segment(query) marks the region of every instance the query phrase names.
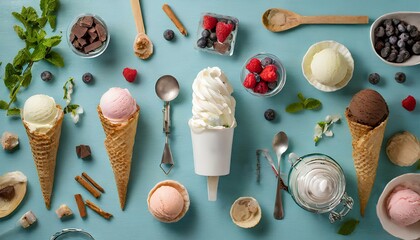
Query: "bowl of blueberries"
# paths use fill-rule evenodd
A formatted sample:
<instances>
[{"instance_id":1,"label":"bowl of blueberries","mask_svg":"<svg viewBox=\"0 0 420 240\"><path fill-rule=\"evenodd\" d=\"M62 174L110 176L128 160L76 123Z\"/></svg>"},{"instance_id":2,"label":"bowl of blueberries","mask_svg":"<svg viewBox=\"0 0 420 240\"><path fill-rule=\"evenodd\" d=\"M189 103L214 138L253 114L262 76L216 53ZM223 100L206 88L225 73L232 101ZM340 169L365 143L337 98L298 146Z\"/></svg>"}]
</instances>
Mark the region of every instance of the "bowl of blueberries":
<instances>
[{"instance_id":1,"label":"bowl of blueberries","mask_svg":"<svg viewBox=\"0 0 420 240\"><path fill-rule=\"evenodd\" d=\"M370 38L372 47L377 56L386 63L395 66L411 66L420 64L420 12L391 12L393 13L388 13L381 16L372 23L370 31Z\"/></svg>"}]
</instances>

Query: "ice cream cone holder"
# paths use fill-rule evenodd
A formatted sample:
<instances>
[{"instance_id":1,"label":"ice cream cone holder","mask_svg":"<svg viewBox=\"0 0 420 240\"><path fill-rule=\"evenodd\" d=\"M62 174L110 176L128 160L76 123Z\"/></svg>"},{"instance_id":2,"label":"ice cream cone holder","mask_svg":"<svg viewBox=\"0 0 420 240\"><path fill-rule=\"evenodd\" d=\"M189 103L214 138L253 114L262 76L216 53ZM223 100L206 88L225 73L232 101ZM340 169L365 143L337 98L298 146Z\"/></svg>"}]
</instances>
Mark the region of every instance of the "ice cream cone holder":
<instances>
[{"instance_id":1,"label":"ice cream cone holder","mask_svg":"<svg viewBox=\"0 0 420 240\"><path fill-rule=\"evenodd\" d=\"M352 209L354 201L346 192L346 183L343 171L339 164L332 158L326 155L318 153L309 154L299 157L295 154L291 153L288 158L291 165L288 177L288 191L296 203L302 208L307 211L319 214L328 213L330 222L332 223L343 218Z\"/></svg>"}]
</instances>

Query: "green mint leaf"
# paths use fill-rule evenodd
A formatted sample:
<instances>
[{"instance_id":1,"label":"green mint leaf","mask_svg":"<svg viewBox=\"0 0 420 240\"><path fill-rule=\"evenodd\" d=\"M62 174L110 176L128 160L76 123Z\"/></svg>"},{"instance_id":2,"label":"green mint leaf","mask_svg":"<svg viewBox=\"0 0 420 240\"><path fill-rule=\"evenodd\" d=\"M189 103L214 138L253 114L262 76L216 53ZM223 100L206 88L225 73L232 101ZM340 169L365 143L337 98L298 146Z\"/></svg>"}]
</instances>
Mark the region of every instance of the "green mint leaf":
<instances>
[{"instance_id":1,"label":"green mint leaf","mask_svg":"<svg viewBox=\"0 0 420 240\"><path fill-rule=\"evenodd\" d=\"M54 30L56 29L56 16L54 15L48 15L47 18L51 28Z\"/></svg>"},{"instance_id":2,"label":"green mint leaf","mask_svg":"<svg viewBox=\"0 0 420 240\"><path fill-rule=\"evenodd\" d=\"M42 12L42 16L45 16L46 11L47 13L48 5L48 0L40 0L40 5L39 5Z\"/></svg>"},{"instance_id":3,"label":"green mint leaf","mask_svg":"<svg viewBox=\"0 0 420 240\"><path fill-rule=\"evenodd\" d=\"M42 42L44 39L46 35L46 34L45 30L41 29L37 34L37 42Z\"/></svg>"},{"instance_id":4,"label":"green mint leaf","mask_svg":"<svg viewBox=\"0 0 420 240\"><path fill-rule=\"evenodd\" d=\"M343 235L350 235L356 228L359 223L359 221L355 219L350 219L342 224L338 232L338 234Z\"/></svg>"},{"instance_id":5,"label":"green mint leaf","mask_svg":"<svg viewBox=\"0 0 420 240\"><path fill-rule=\"evenodd\" d=\"M14 68L18 69L22 69L22 66L29 62L29 53L28 49L24 48L22 49L21 49L15 57L13 61L13 64Z\"/></svg>"},{"instance_id":6,"label":"green mint leaf","mask_svg":"<svg viewBox=\"0 0 420 240\"><path fill-rule=\"evenodd\" d=\"M47 47L41 44L36 47L31 56L31 60L35 62L39 61L45 58L45 57L47 53Z\"/></svg>"},{"instance_id":7,"label":"green mint leaf","mask_svg":"<svg viewBox=\"0 0 420 240\"><path fill-rule=\"evenodd\" d=\"M37 43L38 39L38 33L36 29L32 29L31 27L28 27L26 32L27 32L26 36L26 40L27 44L30 43Z\"/></svg>"},{"instance_id":8,"label":"green mint leaf","mask_svg":"<svg viewBox=\"0 0 420 240\"><path fill-rule=\"evenodd\" d=\"M297 95L299 99L302 103L304 103L306 99L303 95L303 94L299 92Z\"/></svg>"},{"instance_id":9,"label":"green mint leaf","mask_svg":"<svg viewBox=\"0 0 420 240\"><path fill-rule=\"evenodd\" d=\"M45 57L45 60L58 67L63 67L64 65L64 61L60 54L54 51L50 51Z\"/></svg>"},{"instance_id":10,"label":"green mint leaf","mask_svg":"<svg viewBox=\"0 0 420 240\"><path fill-rule=\"evenodd\" d=\"M24 87L28 87L30 85L32 78L31 68L26 68L23 74L23 78L22 85Z\"/></svg>"},{"instance_id":11,"label":"green mint leaf","mask_svg":"<svg viewBox=\"0 0 420 240\"><path fill-rule=\"evenodd\" d=\"M17 34L20 39L25 40L26 38L25 32L22 27L18 26L19 25L15 25L13 26L14 30Z\"/></svg>"},{"instance_id":12,"label":"green mint leaf","mask_svg":"<svg viewBox=\"0 0 420 240\"><path fill-rule=\"evenodd\" d=\"M21 14L16 12L12 12L12 15L26 27L27 27L28 24L26 20Z\"/></svg>"},{"instance_id":13,"label":"green mint leaf","mask_svg":"<svg viewBox=\"0 0 420 240\"><path fill-rule=\"evenodd\" d=\"M20 75L13 74L13 75L4 78L4 82L6 86L9 90L9 91L15 88L18 83L20 80Z\"/></svg>"},{"instance_id":14,"label":"green mint leaf","mask_svg":"<svg viewBox=\"0 0 420 240\"><path fill-rule=\"evenodd\" d=\"M291 113L295 113L303 110L304 109L304 105L300 102L296 102L298 103L293 103L287 106L286 108L286 112Z\"/></svg>"},{"instance_id":15,"label":"green mint leaf","mask_svg":"<svg viewBox=\"0 0 420 240\"><path fill-rule=\"evenodd\" d=\"M0 100L0 109L5 110L9 109L7 108L9 107L7 102L2 100Z\"/></svg>"},{"instance_id":16,"label":"green mint leaf","mask_svg":"<svg viewBox=\"0 0 420 240\"><path fill-rule=\"evenodd\" d=\"M21 14L26 18L27 22L31 22L33 23L37 21L38 19L38 15L36 11L33 7L29 7L27 8L23 8Z\"/></svg>"},{"instance_id":17,"label":"green mint leaf","mask_svg":"<svg viewBox=\"0 0 420 240\"><path fill-rule=\"evenodd\" d=\"M7 110L7 115L10 116L16 116L20 115L20 109L18 108L12 108Z\"/></svg>"},{"instance_id":18,"label":"green mint leaf","mask_svg":"<svg viewBox=\"0 0 420 240\"><path fill-rule=\"evenodd\" d=\"M16 100L15 97L17 93L20 88L20 86L19 82L21 81L22 77L23 76L16 75L11 76L14 78L16 82L15 83L9 94L9 98L10 97L12 102L14 102Z\"/></svg>"},{"instance_id":19,"label":"green mint leaf","mask_svg":"<svg viewBox=\"0 0 420 240\"><path fill-rule=\"evenodd\" d=\"M59 0L49 0L48 3L48 11L49 13L53 13L57 11L59 7Z\"/></svg>"},{"instance_id":20,"label":"green mint leaf","mask_svg":"<svg viewBox=\"0 0 420 240\"><path fill-rule=\"evenodd\" d=\"M304 102L304 108L307 109L311 110L316 109L320 107L321 107L321 102L319 100L312 98L307 98Z\"/></svg>"},{"instance_id":21,"label":"green mint leaf","mask_svg":"<svg viewBox=\"0 0 420 240\"><path fill-rule=\"evenodd\" d=\"M38 17L37 22L40 28L42 28L46 25L47 21L47 18L44 16L39 18Z\"/></svg>"},{"instance_id":22,"label":"green mint leaf","mask_svg":"<svg viewBox=\"0 0 420 240\"><path fill-rule=\"evenodd\" d=\"M54 37L44 39L42 42L43 45L47 47L53 47L58 45L61 41L61 36L52 36Z\"/></svg>"},{"instance_id":23,"label":"green mint leaf","mask_svg":"<svg viewBox=\"0 0 420 240\"><path fill-rule=\"evenodd\" d=\"M70 113L76 110L79 106L78 104L71 104L67 105L64 109L64 114Z\"/></svg>"}]
</instances>

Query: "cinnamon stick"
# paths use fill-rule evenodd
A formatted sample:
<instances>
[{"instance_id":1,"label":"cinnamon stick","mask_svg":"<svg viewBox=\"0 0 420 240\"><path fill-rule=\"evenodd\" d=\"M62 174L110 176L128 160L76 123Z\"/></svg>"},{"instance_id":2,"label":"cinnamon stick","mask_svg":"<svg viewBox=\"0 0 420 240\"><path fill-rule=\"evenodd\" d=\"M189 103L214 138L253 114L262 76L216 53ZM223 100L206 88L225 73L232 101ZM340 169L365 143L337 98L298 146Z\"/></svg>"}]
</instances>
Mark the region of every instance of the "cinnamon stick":
<instances>
[{"instance_id":1,"label":"cinnamon stick","mask_svg":"<svg viewBox=\"0 0 420 240\"><path fill-rule=\"evenodd\" d=\"M165 3L162 7L163 11L165 12L172 22L173 22L180 32L182 34L185 36L187 35L187 31L183 25L172 10L169 5Z\"/></svg>"},{"instance_id":2,"label":"cinnamon stick","mask_svg":"<svg viewBox=\"0 0 420 240\"><path fill-rule=\"evenodd\" d=\"M86 209L83 199L81 195L82 194L75 194L74 197L75 197L75 201L76 201L80 216L83 218L87 216Z\"/></svg>"},{"instance_id":3,"label":"cinnamon stick","mask_svg":"<svg viewBox=\"0 0 420 240\"><path fill-rule=\"evenodd\" d=\"M83 172L82 175L88 182L101 192L103 193L105 192L103 188L95 181L85 172Z\"/></svg>"},{"instance_id":4,"label":"cinnamon stick","mask_svg":"<svg viewBox=\"0 0 420 240\"><path fill-rule=\"evenodd\" d=\"M107 219L108 219L113 216L113 215L107 212L106 212L92 202L88 200L86 200L86 206L87 206L91 209L97 213L101 216Z\"/></svg>"},{"instance_id":5,"label":"cinnamon stick","mask_svg":"<svg viewBox=\"0 0 420 240\"><path fill-rule=\"evenodd\" d=\"M96 198L99 198L101 195L101 193L97 190L84 179L82 177L78 176L77 177L76 175L75 180L80 184L87 190Z\"/></svg>"}]
</instances>

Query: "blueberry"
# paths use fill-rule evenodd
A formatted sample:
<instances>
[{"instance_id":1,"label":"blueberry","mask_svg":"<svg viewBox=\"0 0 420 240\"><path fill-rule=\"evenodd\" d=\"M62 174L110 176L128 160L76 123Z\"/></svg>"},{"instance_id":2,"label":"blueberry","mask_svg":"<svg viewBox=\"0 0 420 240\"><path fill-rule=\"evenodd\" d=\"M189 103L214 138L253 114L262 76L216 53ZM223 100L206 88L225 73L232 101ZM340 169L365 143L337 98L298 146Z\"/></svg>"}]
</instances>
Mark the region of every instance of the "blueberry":
<instances>
[{"instance_id":1,"label":"blueberry","mask_svg":"<svg viewBox=\"0 0 420 240\"><path fill-rule=\"evenodd\" d=\"M385 28L385 33L388 37L394 35L395 31L395 29L393 25L387 25Z\"/></svg>"},{"instance_id":2,"label":"blueberry","mask_svg":"<svg viewBox=\"0 0 420 240\"><path fill-rule=\"evenodd\" d=\"M168 29L166 30L165 30L163 35L166 40L169 41L173 40L173 39L175 35L174 36L174 31L169 29Z\"/></svg>"},{"instance_id":3,"label":"blueberry","mask_svg":"<svg viewBox=\"0 0 420 240\"><path fill-rule=\"evenodd\" d=\"M397 82L400 83L404 83L406 79L406 75L402 72L398 72L394 75L396 76L394 77Z\"/></svg>"},{"instance_id":4,"label":"blueberry","mask_svg":"<svg viewBox=\"0 0 420 240\"><path fill-rule=\"evenodd\" d=\"M384 25L385 27L391 25L392 25L392 20L390 19L385 19L383 23L383 27Z\"/></svg>"},{"instance_id":5,"label":"blueberry","mask_svg":"<svg viewBox=\"0 0 420 240\"><path fill-rule=\"evenodd\" d=\"M398 40L397 45L398 47L403 48L405 47L405 43L403 39L399 39L401 40Z\"/></svg>"},{"instance_id":6,"label":"blueberry","mask_svg":"<svg viewBox=\"0 0 420 240\"><path fill-rule=\"evenodd\" d=\"M411 31L409 32L411 33L409 33L412 38L415 38L419 36L420 35L418 30L416 29Z\"/></svg>"},{"instance_id":7,"label":"blueberry","mask_svg":"<svg viewBox=\"0 0 420 240\"><path fill-rule=\"evenodd\" d=\"M385 59L390 62L395 62L395 61L397 58L398 52L395 52L391 51L390 55Z\"/></svg>"},{"instance_id":8,"label":"blueberry","mask_svg":"<svg viewBox=\"0 0 420 240\"><path fill-rule=\"evenodd\" d=\"M52 80L53 75L52 74L52 73L48 71L45 71L41 73L41 78L42 80L47 82L51 80Z\"/></svg>"},{"instance_id":9,"label":"blueberry","mask_svg":"<svg viewBox=\"0 0 420 240\"><path fill-rule=\"evenodd\" d=\"M398 39L396 36L391 36L389 39L389 43L393 45L395 45L397 43Z\"/></svg>"},{"instance_id":10,"label":"blueberry","mask_svg":"<svg viewBox=\"0 0 420 240\"><path fill-rule=\"evenodd\" d=\"M215 42L211 41L213 40L207 39L206 46L208 48L212 48L213 47L213 43Z\"/></svg>"},{"instance_id":11,"label":"blueberry","mask_svg":"<svg viewBox=\"0 0 420 240\"><path fill-rule=\"evenodd\" d=\"M414 46L412 45L416 42L412 39L408 39L410 40L407 40L406 44L410 45L408 46Z\"/></svg>"},{"instance_id":12,"label":"blueberry","mask_svg":"<svg viewBox=\"0 0 420 240\"><path fill-rule=\"evenodd\" d=\"M382 41L377 41L375 44L375 49L378 53L379 52L385 47L385 43Z\"/></svg>"},{"instance_id":13,"label":"blueberry","mask_svg":"<svg viewBox=\"0 0 420 240\"><path fill-rule=\"evenodd\" d=\"M272 109L268 109L264 112L264 116L266 120L271 121L275 119L275 111Z\"/></svg>"},{"instance_id":14,"label":"blueberry","mask_svg":"<svg viewBox=\"0 0 420 240\"><path fill-rule=\"evenodd\" d=\"M385 34L385 29L381 26L380 26L376 28L375 31L375 36L378 37L383 37Z\"/></svg>"},{"instance_id":15,"label":"blueberry","mask_svg":"<svg viewBox=\"0 0 420 240\"><path fill-rule=\"evenodd\" d=\"M371 84L376 85L378 82L379 84L380 79L380 75L377 73L373 73L369 74L369 75L368 79Z\"/></svg>"},{"instance_id":16,"label":"blueberry","mask_svg":"<svg viewBox=\"0 0 420 240\"><path fill-rule=\"evenodd\" d=\"M273 59L269 58L270 57L265 57L265 58L261 60L261 65L264 67L273 63Z\"/></svg>"},{"instance_id":17,"label":"blueberry","mask_svg":"<svg viewBox=\"0 0 420 240\"><path fill-rule=\"evenodd\" d=\"M217 36L215 32L213 32L211 33L209 38L214 42L217 41Z\"/></svg>"},{"instance_id":18,"label":"blueberry","mask_svg":"<svg viewBox=\"0 0 420 240\"><path fill-rule=\"evenodd\" d=\"M397 28L399 31L399 32L403 33L401 32L406 32L406 30L407 30L405 25L403 23L399 23L401 24L398 24Z\"/></svg>"},{"instance_id":19,"label":"blueberry","mask_svg":"<svg viewBox=\"0 0 420 240\"><path fill-rule=\"evenodd\" d=\"M391 49L390 47L386 47L382 49L380 55L382 55L380 56L384 58L388 57L389 53L390 55Z\"/></svg>"},{"instance_id":20,"label":"blueberry","mask_svg":"<svg viewBox=\"0 0 420 240\"><path fill-rule=\"evenodd\" d=\"M399 35L399 38L404 41L406 41L410 38L409 34L405 33L403 33Z\"/></svg>"},{"instance_id":21,"label":"blueberry","mask_svg":"<svg viewBox=\"0 0 420 240\"><path fill-rule=\"evenodd\" d=\"M207 46L207 42L206 38L203 37L199 39L198 38L197 45L199 48L205 48Z\"/></svg>"},{"instance_id":22,"label":"blueberry","mask_svg":"<svg viewBox=\"0 0 420 240\"><path fill-rule=\"evenodd\" d=\"M82 79L83 82L87 84L91 83L91 82L93 79L93 75L91 73L87 72L88 73L83 74Z\"/></svg>"},{"instance_id":23,"label":"blueberry","mask_svg":"<svg viewBox=\"0 0 420 240\"><path fill-rule=\"evenodd\" d=\"M261 81L260 75L256 73L254 73L255 78L257 83Z\"/></svg>"},{"instance_id":24,"label":"blueberry","mask_svg":"<svg viewBox=\"0 0 420 240\"><path fill-rule=\"evenodd\" d=\"M392 19L393 24L396 25L400 24L401 21L398 19Z\"/></svg>"},{"instance_id":25,"label":"blueberry","mask_svg":"<svg viewBox=\"0 0 420 240\"><path fill-rule=\"evenodd\" d=\"M275 82L270 82L267 84L269 89L272 90L276 88L278 84L278 81L273 81Z\"/></svg>"},{"instance_id":26,"label":"blueberry","mask_svg":"<svg viewBox=\"0 0 420 240\"><path fill-rule=\"evenodd\" d=\"M408 32L410 32L415 29L417 29L416 26L409 24L408 24L406 28Z\"/></svg>"},{"instance_id":27,"label":"blueberry","mask_svg":"<svg viewBox=\"0 0 420 240\"><path fill-rule=\"evenodd\" d=\"M389 38L387 38L385 43L385 47L391 47L391 45L389 41Z\"/></svg>"},{"instance_id":28,"label":"blueberry","mask_svg":"<svg viewBox=\"0 0 420 240\"><path fill-rule=\"evenodd\" d=\"M418 41L412 46L412 50L414 54L419 55L420 53L420 41Z\"/></svg>"},{"instance_id":29,"label":"blueberry","mask_svg":"<svg viewBox=\"0 0 420 240\"><path fill-rule=\"evenodd\" d=\"M210 37L210 33L211 34L209 30L205 29L206 30L203 30L201 34L203 38L204 37L206 38Z\"/></svg>"}]
</instances>

